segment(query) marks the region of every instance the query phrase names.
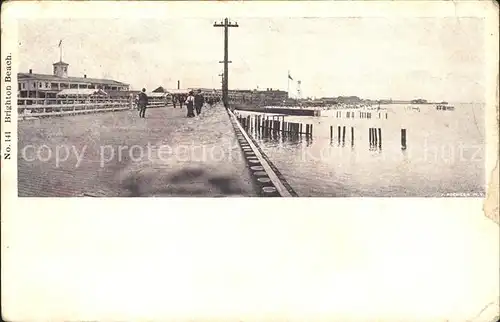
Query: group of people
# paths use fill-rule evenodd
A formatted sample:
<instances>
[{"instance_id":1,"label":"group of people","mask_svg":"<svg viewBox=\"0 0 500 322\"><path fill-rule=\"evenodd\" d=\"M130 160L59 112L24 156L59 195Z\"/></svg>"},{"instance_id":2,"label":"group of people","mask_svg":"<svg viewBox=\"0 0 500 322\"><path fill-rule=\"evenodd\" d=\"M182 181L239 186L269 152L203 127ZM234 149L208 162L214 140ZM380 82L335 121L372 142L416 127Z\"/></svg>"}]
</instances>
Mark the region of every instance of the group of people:
<instances>
[{"instance_id":1,"label":"group of people","mask_svg":"<svg viewBox=\"0 0 500 322\"><path fill-rule=\"evenodd\" d=\"M201 114L202 108L204 105L206 103L212 106L216 101L211 98L206 100L198 88L195 95L194 91L189 91L188 95L173 95L172 98L173 107L176 108L177 102L182 110L183 104L185 104L187 108L187 117L189 118L194 117ZM146 91L144 87L137 97L137 105L139 112L139 117L144 119L146 109L149 101Z\"/></svg>"},{"instance_id":2,"label":"group of people","mask_svg":"<svg viewBox=\"0 0 500 322\"><path fill-rule=\"evenodd\" d=\"M207 99L201 94L201 90L199 89L195 92L191 90L187 96L183 95L174 95L172 98L173 107L176 108L177 102L182 110L183 104L185 104L187 109L187 117L194 117L201 114L201 110L205 103L211 106L216 102L211 98Z\"/></svg>"}]
</instances>

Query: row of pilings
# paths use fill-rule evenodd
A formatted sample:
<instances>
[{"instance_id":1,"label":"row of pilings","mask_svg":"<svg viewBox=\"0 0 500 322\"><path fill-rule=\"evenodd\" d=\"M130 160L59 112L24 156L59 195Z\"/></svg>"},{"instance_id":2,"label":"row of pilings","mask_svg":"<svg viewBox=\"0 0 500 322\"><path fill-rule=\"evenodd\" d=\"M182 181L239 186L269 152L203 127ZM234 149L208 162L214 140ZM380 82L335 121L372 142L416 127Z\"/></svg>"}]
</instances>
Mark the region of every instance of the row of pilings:
<instances>
[{"instance_id":1,"label":"row of pilings","mask_svg":"<svg viewBox=\"0 0 500 322\"><path fill-rule=\"evenodd\" d=\"M304 137L307 139L308 145L312 143L313 133L313 124L307 124L291 122L285 122L284 116L278 115L271 116L261 115L249 116L251 115L243 116L239 114L235 116L247 133L252 133L261 138L278 139L279 135L281 138L298 139ZM354 147L355 137L355 127L337 126L330 126L330 141L332 145L335 141L340 145L345 145L348 141ZM382 128L369 128L368 133L369 145L371 150L382 150ZM401 129L401 150L407 150L407 140L406 129Z\"/></svg>"},{"instance_id":2,"label":"row of pilings","mask_svg":"<svg viewBox=\"0 0 500 322\"><path fill-rule=\"evenodd\" d=\"M307 124L292 122L286 122L283 116L273 116L257 115L253 117L251 116L245 116L237 115L236 117L244 129L249 133L255 133L262 138L275 136L278 134L285 136L295 137L304 136L307 138L312 138L313 134L313 124Z\"/></svg>"},{"instance_id":3,"label":"row of pilings","mask_svg":"<svg viewBox=\"0 0 500 322\"><path fill-rule=\"evenodd\" d=\"M350 127L350 133L346 133L346 126L342 126L338 125L337 127L333 126L330 126L330 142L333 143L337 137L337 143L343 145L349 140L352 146L354 146L355 138L355 131L354 127ZM368 133L369 143L370 149L375 149L382 150L382 128L368 128ZM407 147L407 129L401 129L401 149L406 151Z\"/></svg>"},{"instance_id":4,"label":"row of pilings","mask_svg":"<svg viewBox=\"0 0 500 322\"><path fill-rule=\"evenodd\" d=\"M336 111L334 115L337 118L348 118L352 119L356 118L363 119L370 119L374 118L383 119L388 119L388 113L386 112L374 112L376 111L371 112L361 111L357 112L353 111Z\"/></svg>"}]
</instances>

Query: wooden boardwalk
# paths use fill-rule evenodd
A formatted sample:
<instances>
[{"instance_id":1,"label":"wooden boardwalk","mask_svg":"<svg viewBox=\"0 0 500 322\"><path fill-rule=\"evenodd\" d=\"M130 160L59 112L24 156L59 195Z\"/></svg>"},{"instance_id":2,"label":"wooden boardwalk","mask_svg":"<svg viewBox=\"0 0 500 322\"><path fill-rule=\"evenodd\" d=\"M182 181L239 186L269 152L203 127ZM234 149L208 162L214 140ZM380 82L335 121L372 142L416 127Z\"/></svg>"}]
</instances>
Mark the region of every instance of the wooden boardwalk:
<instances>
[{"instance_id":1,"label":"wooden boardwalk","mask_svg":"<svg viewBox=\"0 0 500 322\"><path fill-rule=\"evenodd\" d=\"M186 109L168 107L148 109L144 119L139 118L136 110L59 117L49 117L19 122L18 195L35 197L94 196L116 197L135 196L255 196L249 173L236 139L228 115L222 106L206 107L200 117L186 119Z\"/></svg>"}]
</instances>

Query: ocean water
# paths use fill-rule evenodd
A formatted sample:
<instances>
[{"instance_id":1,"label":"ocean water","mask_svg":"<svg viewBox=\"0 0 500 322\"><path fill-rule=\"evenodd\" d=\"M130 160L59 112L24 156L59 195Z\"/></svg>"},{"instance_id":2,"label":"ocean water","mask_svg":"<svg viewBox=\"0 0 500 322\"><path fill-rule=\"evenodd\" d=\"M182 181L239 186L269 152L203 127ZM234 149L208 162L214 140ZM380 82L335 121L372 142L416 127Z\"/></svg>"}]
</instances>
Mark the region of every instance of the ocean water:
<instances>
[{"instance_id":1,"label":"ocean water","mask_svg":"<svg viewBox=\"0 0 500 322\"><path fill-rule=\"evenodd\" d=\"M353 118L346 118L346 109L339 118L336 110L331 110L319 117L284 116L284 121L302 123L313 125L313 135L308 138L304 135L295 137L279 134L272 137L260 133L254 127L248 130L299 196L320 197L452 197L460 196L483 197L485 192L485 147L484 104L462 103L449 103L455 107L454 111L437 111L434 105L419 105L420 111L406 109L406 105L381 105L381 111L373 110L371 118L360 118L358 110ZM370 144L370 128L377 128L377 144ZM401 129L406 129L406 148L402 148ZM258 113L237 111L239 115L255 117ZM330 126L333 126L333 137L330 137ZM345 138L341 137L345 126ZM339 138L338 131L339 125L341 130Z\"/></svg>"}]
</instances>

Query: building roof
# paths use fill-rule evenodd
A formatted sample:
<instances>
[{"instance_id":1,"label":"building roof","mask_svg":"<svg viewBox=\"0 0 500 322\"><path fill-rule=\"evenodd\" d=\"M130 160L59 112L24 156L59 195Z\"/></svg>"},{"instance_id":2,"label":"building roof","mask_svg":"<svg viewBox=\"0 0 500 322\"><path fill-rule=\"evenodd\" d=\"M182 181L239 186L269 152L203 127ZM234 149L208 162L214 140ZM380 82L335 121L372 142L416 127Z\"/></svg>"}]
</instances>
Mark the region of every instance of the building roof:
<instances>
[{"instance_id":1,"label":"building roof","mask_svg":"<svg viewBox=\"0 0 500 322\"><path fill-rule=\"evenodd\" d=\"M166 92L166 90L161 86L159 87L154 90L153 91L153 92L162 93Z\"/></svg>"},{"instance_id":2,"label":"building roof","mask_svg":"<svg viewBox=\"0 0 500 322\"><path fill-rule=\"evenodd\" d=\"M69 65L69 64L62 61L58 61L60 62L53 63L53 65L67 65L65 66Z\"/></svg>"},{"instance_id":3,"label":"building roof","mask_svg":"<svg viewBox=\"0 0 500 322\"><path fill-rule=\"evenodd\" d=\"M107 93L100 89L65 89L56 94L58 95L56 96L81 96L100 95L107 95Z\"/></svg>"},{"instance_id":4,"label":"building roof","mask_svg":"<svg viewBox=\"0 0 500 322\"><path fill-rule=\"evenodd\" d=\"M24 73L18 73L18 80L27 79L39 80L54 81L68 82L81 83L88 83L103 84L119 86L128 86L129 84L124 83L117 81L109 79L85 78L87 77L61 77L54 75L46 74Z\"/></svg>"}]
</instances>

